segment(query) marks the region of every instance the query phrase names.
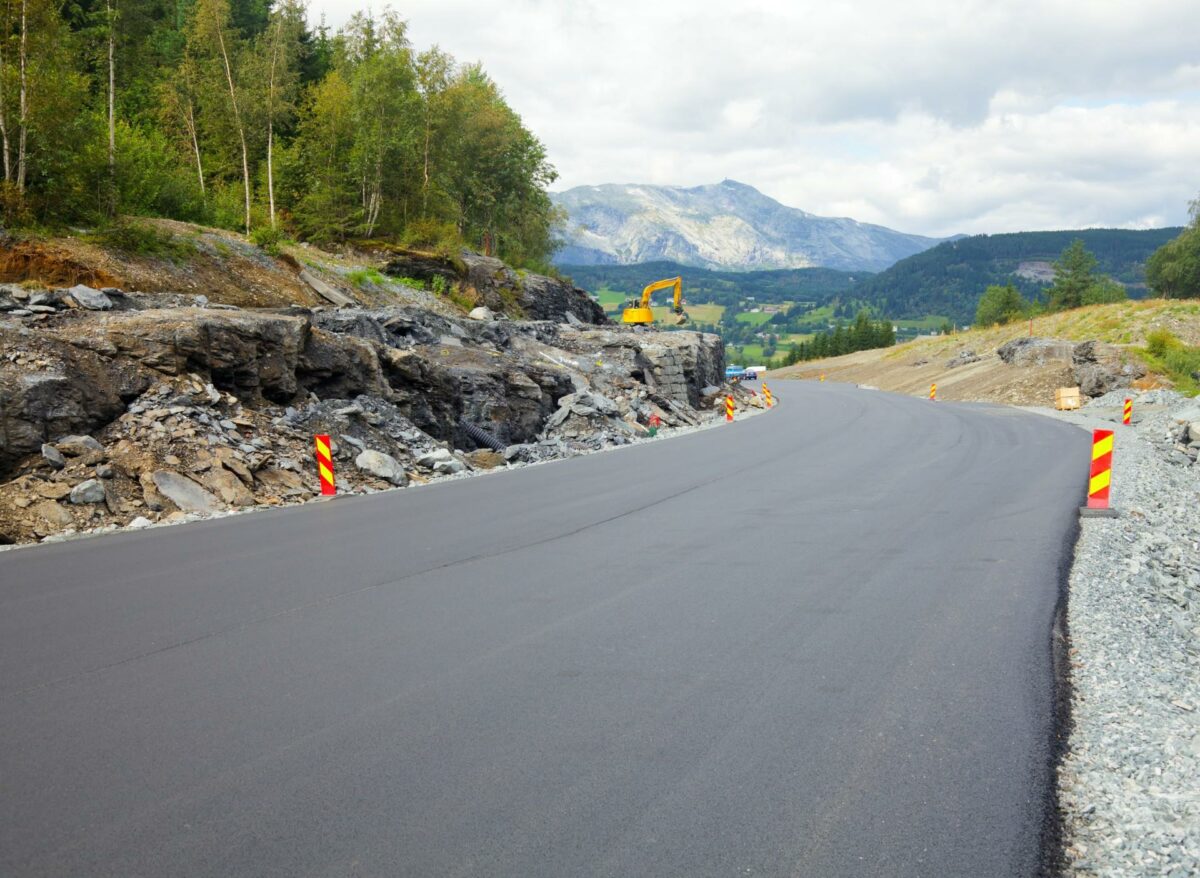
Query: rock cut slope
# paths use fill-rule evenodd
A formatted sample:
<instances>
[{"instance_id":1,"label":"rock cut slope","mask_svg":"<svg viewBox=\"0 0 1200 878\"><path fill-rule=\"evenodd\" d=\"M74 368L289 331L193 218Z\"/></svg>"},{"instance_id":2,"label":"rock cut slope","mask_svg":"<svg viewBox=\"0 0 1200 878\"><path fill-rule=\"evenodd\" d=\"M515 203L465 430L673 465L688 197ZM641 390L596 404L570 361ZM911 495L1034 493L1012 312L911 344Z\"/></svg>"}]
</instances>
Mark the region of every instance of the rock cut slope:
<instances>
[{"instance_id":1,"label":"rock cut slope","mask_svg":"<svg viewBox=\"0 0 1200 878\"><path fill-rule=\"evenodd\" d=\"M665 427L694 426L714 416L712 403L723 381L724 353L719 336L613 327L586 293L559 279L515 272L499 261L468 252L454 259L392 249L381 268L437 303L437 310L410 303L391 303L383 280L364 306L241 308L194 295L25 284L0 288L0 543L25 542L84 530L176 520L187 515L307 500L317 492L311 442L315 432L332 436L339 488L350 491L376 490L479 469L539 461L627 443L645 435L652 416ZM448 296L435 295L431 278L441 277Z\"/></svg>"}]
</instances>

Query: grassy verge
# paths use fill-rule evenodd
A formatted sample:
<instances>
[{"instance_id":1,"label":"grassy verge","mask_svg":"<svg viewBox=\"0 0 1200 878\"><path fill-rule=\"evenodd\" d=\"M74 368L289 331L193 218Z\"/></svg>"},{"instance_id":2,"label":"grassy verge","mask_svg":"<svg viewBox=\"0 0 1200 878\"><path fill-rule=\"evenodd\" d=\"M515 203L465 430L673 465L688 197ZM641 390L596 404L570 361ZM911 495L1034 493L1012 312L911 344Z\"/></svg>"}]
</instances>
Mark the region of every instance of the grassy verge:
<instances>
[{"instance_id":1,"label":"grassy verge","mask_svg":"<svg viewBox=\"0 0 1200 878\"><path fill-rule=\"evenodd\" d=\"M1178 391L1190 396L1196 396L1200 391L1200 347L1186 345L1170 332L1165 330L1157 330L1148 333L1146 347L1136 349L1136 353L1146 364L1150 370L1167 376Z\"/></svg>"}]
</instances>

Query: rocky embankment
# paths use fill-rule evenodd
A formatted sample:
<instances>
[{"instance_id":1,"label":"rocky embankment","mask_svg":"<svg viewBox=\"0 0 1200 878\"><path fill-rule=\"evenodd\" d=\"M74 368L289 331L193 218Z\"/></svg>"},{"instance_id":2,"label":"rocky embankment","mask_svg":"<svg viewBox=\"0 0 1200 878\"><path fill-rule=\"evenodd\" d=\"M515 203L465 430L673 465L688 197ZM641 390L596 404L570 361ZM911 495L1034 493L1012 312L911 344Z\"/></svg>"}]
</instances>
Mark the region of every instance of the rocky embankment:
<instances>
[{"instance_id":1,"label":"rocky embankment","mask_svg":"<svg viewBox=\"0 0 1200 878\"><path fill-rule=\"evenodd\" d=\"M15 543L309 499L319 490L311 451L313 433L332 436L340 491L382 490L483 469L546 460L629 443L644 437L653 417L665 428L695 426L713 418L725 366L722 342L713 334L636 330L608 325L602 312L584 292L554 279L514 273L498 261L472 255L454 271L475 273L471 286L479 303L468 318L416 307L243 309L210 304L202 297L75 288L39 291L11 285L0 286L0 542ZM389 266L389 270L412 278L418 266Z\"/></svg>"},{"instance_id":2,"label":"rocky embankment","mask_svg":"<svg viewBox=\"0 0 1200 878\"><path fill-rule=\"evenodd\" d=\"M1185 878L1200 873L1200 442L1200 405L1173 392L1157 390L1134 395L1134 424L1120 426L1124 390L1100 396L1079 412L1058 415L1087 427L1115 429L1113 503L1121 510L1119 519L1084 519L1069 586L1068 613L1072 721L1068 750L1059 771L1067 874Z\"/></svg>"}]
</instances>

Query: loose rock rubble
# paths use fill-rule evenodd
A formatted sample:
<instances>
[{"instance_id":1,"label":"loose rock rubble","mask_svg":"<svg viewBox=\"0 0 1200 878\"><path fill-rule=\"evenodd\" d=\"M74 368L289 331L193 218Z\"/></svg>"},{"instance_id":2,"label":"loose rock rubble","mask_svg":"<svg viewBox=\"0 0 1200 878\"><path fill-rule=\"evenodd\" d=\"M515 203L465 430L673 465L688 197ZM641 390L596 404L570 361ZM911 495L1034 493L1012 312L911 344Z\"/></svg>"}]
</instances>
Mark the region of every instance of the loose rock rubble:
<instances>
[{"instance_id":1,"label":"loose rock rubble","mask_svg":"<svg viewBox=\"0 0 1200 878\"><path fill-rule=\"evenodd\" d=\"M1168 390L1134 394L1134 426L1117 426L1126 392L1113 392L1096 399L1080 413L1060 416L1083 424L1116 429L1112 493L1120 519L1084 519L1070 581L1068 618L1071 644L1072 722L1069 750L1059 770L1060 803L1064 817L1067 871L1075 875L1184 877L1200 874L1200 463L1200 405Z\"/></svg>"},{"instance_id":2,"label":"loose rock rubble","mask_svg":"<svg viewBox=\"0 0 1200 878\"><path fill-rule=\"evenodd\" d=\"M339 310L218 308L193 297L86 288L36 291L0 286L0 543L18 543L298 502L318 496L311 437L330 435L339 492L375 491L580 454L643 440L653 418L667 433L715 421L726 394L734 394L742 411L762 404L748 390L724 385L724 350L717 335L614 327L586 293L560 281L515 273L494 260L469 254L458 270L485 302L464 318L412 306ZM435 263L392 267L395 271L448 270ZM540 319L509 319L506 307Z\"/></svg>"}]
</instances>

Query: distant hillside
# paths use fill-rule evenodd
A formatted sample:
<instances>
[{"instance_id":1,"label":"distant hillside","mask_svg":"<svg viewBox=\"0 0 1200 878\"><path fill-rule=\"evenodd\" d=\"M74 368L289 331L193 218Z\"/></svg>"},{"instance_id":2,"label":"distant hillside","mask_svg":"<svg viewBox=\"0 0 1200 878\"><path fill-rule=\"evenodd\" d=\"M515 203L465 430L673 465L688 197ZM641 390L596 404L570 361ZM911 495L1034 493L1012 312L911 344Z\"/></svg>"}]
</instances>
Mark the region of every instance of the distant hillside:
<instances>
[{"instance_id":1,"label":"distant hillside","mask_svg":"<svg viewBox=\"0 0 1200 878\"><path fill-rule=\"evenodd\" d=\"M689 188L646 185L607 185L579 187L551 195L553 202L568 212L567 246L554 258L558 265L633 264L664 260L717 270L772 269L822 267L854 271L876 271L939 243L939 239L907 234L846 218L824 218L782 204L747 185L726 179L723 183Z\"/></svg>"},{"instance_id":2,"label":"distant hillside","mask_svg":"<svg viewBox=\"0 0 1200 878\"><path fill-rule=\"evenodd\" d=\"M871 275L865 271L855 273L823 268L811 268L753 271L713 271L666 261L659 261L633 265L563 265L560 270L572 278L576 284L592 292L605 288L635 295L653 281L678 275L682 277L685 300L695 303L700 302L735 307L741 299L753 298L758 303L771 303L805 301L822 302L846 294Z\"/></svg>"},{"instance_id":3,"label":"distant hillside","mask_svg":"<svg viewBox=\"0 0 1200 878\"><path fill-rule=\"evenodd\" d=\"M856 297L876 304L884 313L893 318L917 318L932 314L944 315L959 323L972 323L979 298L989 284L1015 283L1028 298L1039 294L1053 278L1052 263L1076 237L1097 257L1100 272L1110 275L1127 286L1132 297L1144 295L1144 262L1158 247L1180 234L1179 227L1141 231L1108 229L1017 233L975 236L947 242L903 260L864 281L856 287Z\"/></svg>"}]
</instances>

